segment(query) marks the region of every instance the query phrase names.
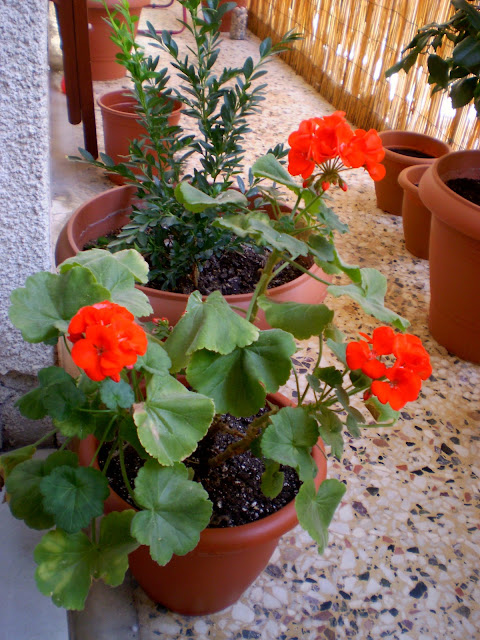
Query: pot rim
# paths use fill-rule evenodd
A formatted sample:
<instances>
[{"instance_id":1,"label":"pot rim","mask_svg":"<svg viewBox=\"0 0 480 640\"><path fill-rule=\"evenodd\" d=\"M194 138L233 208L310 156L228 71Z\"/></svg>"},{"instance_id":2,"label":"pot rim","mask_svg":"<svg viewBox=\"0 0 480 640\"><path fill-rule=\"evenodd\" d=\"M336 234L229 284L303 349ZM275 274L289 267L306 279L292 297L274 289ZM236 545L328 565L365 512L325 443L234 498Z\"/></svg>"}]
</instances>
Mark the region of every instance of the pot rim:
<instances>
[{"instance_id":1,"label":"pot rim","mask_svg":"<svg viewBox=\"0 0 480 640\"><path fill-rule=\"evenodd\" d=\"M117 104L134 104L137 102L134 96L129 89L125 88L122 89L108 92L103 94L97 99L97 103L100 108L103 116L106 113L119 117L136 120L138 120L142 117L137 113L131 113L115 108ZM169 116L175 115L181 111L183 107L182 101L167 97L168 101L173 102L173 108ZM105 104L105 98L119 98L110 104Z\"/></svg>"},{"instance_id":2,"label":"pot rim","mask_svg":"<svg viewBox=\"0 0 480 640\"><path fill-rule=\"evenodd\" d=\"M204 529L200 534L200 538L196 548L201 545L201 553L216 553L237 548L242 548L254 541L260 544L275 537L279 538L298 524L294 499L277 511L261 519L245 524L232 527ZM327 462L323 443L320 438L313 450L313 455L318 469L315 479L316 490L327 476ZM92 434L81 441L80 445L82 449L81 458L88 465L95 454L99 442ZM282 406L296 406L292 401L281 393L267 394L267 399ZM115 502L116 510L123 509L136 509L124 500L109 486L111 499ZM96 459L94 463L95 468L99 468Z\"/></svg>"},{"instance_id":3,"label":"pot rim","mask_svg":"<svg viewBox=\"0 0 480 640\"><path fill-rule=\"evenodd\" d=\"M423 164L431 164L438 158L450 152L451 148L448 144L440 140L429 135L406 130L385 130L378 133L385 149L385 159L407 166ZM419 158L412 156L407 156L396 152L389 149L387 145L392 145L398 147L427 147L435 157L429 158Z\"/></svg>"},{"instance_id":4,"label":"pot rim","mask_svg":"<svg viewBox=\"0 0 480 640\"><path fill-rule=\"evenodd\" d=\"M403 189L412 193L418 193L419 185L418 187L419 182L430 165L428 164L416 164L405 168L400 173L398 177L398 183Z\"/></svg>"}]
</instances>

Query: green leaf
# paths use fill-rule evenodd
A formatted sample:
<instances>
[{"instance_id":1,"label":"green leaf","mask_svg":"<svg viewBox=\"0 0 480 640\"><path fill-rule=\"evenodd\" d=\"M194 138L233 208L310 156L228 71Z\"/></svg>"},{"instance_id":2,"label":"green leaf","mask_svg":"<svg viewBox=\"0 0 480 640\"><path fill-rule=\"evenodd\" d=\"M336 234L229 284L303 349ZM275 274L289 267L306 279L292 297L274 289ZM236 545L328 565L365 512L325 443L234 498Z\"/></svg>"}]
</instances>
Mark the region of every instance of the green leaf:
<instances>
[{"instance_id":1,"label":"green leaf","mask_svg":"<svg viewBox=\"0 0 480 640\"><path fill-rule=\"evenodd\" d=\"M94 274L96 281L107 289L110 293L109 299L126 308L136 316L140 317L150 315L153 311L146 295L134 287L136 280L145 283L148 278L148 265L136 250L126 250L116 253L99 249L91 249L79 253L74 257L66 260L59 267L61 273L66 273L75 266L82 266L88 269Z\"/></svg>"},{"instance_id":2,"label":"green leaf","mask_svg":"<svg viewBox=\"0 0 480 640\"><path fill-rule=\"evenodd\" d=\"M391 425L395 424L401 412L393 410L389 404L382 404L375 396L371 396L364 404L377 423ZM372 427L377 425L368 425Z\"/></svg>"},{"instance_id":3,"label":"green leaf","mask_svg":"<svg viewBox=\"0 0 480 640\"><path fill-rule=\"evenodd\" d=\"M360 270L361 276L361 282L357 284L343 285L330 285L327 291L336 297L347 295L359 304L368 313L383 322L386 322L401 330L405 330L409 325L408 321L384 306L384 301L387 289L387 281L385 277L375 269L369 268L364 268Z\"/></svg>"},{"instance_id":4,"label":"green leaf","mask_svg":"<svg viewBox=\"0 0 480 640\"><path fill-rule=\"evenodd\" d=\"M34 558L38 565L35 575L37 586L41 593L51 597L56 606L74 610L80 610L84 608L85 601L91 584L97 557L97 550L88 537L82 532L70 534L58 529L44 535L42 539L35 549Z\"/></svg>"},{"instance_id":5,"label":"green leaf","mask_svg":"<svg viewBox=\"0 0 480 640\"><path fill-rule=\"evenodd\" d=\"M346 361L346 343L335 340L328 338L326 341L326 343L329 348L335 355L338 359L345 367L347 366Z\"/></svg>"},{"instance_id":6,"label":"green leaf","mask_svg":"<svg viewBox=\"0 0 480 640\"><path fill-rule=\"evenodd\" d=\"M15 466L7 479L6 486L7 492L10 496L9 506L13 516L24 521L30 527L34 529L46 529L54 526L54 520L52 516L44 507L43 496L40 490L40 484L43 478L47 476L58 466L68 465L75 467L78 463L78 457L72 452L55 452L43 460L28 460Z\"/></svg>"},{"instance_id":7,"label":"green leaf","mask_svg":"<svg viewBox=\"0 0 480 640\"><path fill-rule=\"evenodd\" d=\"M285 185L291 190L298 194L301 189L300 185L296 182L279 161L273 154L269 153L264 156L256 160L252 167L252 172L255 177L259 177L268 178L279 184Z\"/></svg>"},{"instance_id":8,"label":"green leaf","mask_svg":"<svg viewBox=\"0 0 480 640\"><path fill-rule=\"evenodd\" d=\"M137 541L131 534L131 525L135 512L132 508L121 512L112 512L102 518L100 526L99 551L95 572L95 579L102 578L106 584L114 587L119 586L123 582L128 565L128 554L135 550L139 545Z\"/></svg>"},{"instance_id":9,"label":"green leaf","mask_svg":"<svg viewBox=\"0 0 480 640\"><path fill-rule=\"evenodd\" d=\"M430 54L428 58L428 64L429 76L428 80L429 84L435 84L439 85L444 88L446 88L448 84L449 76L449 72L450 68L448 63L439 56L435 54Z\"/></svg>"},{"instance_id":10,"label":"green leaf","mask_svg":"<svg viewBox=\"0 0 480 640\"><path fill-rule=\"evenodd\" d=\"M480 42L475 36L468 36L453 48L452 57L455 65L457 66L464 67L470 70L480 65Z\"/></svg>"},{"instance_id":11,"label":"green leaf","mask_svg":"<svg viewBox=\"0 0 480 640\"><path fill-rule=\"evenodd\" d=\"M37 449L34 445L29 445L0 455L0 488L3 486L2 477L5 481L15 467L19 464L32 458Z\"/></svg>"},{"instance_id":12,"label":"green leaf","mask_svg":"<svg viewBox=\"0 0 480 640\"><path fill-rule=\"evenodd\" d=\"M271 423L263 433L261 444L262 451L265 456L278 462L296 469L300 479L303 481L314 477L317 471L315 462L311 454L311 450L318 440L319 434L316 420L308 415L303 407L285 407L270 418Z\"/></svg>"},{"instance_id":13,"label":"green leaf","mask_svg":"<svg viewBox=\"0 0 480 640\"><path fill-rule=\"evenodd\" d=\"M331 453L339 460L341 460L344 444L342 432L343 430L343 424L337 414L326 407L321 407L317 415L320 436L326 445L331 446Z\"/></svg>"},{"instance_id":14,"label":"green leaf","mask_svg":"<svg viewBox=\"0 0 480 640\"><path fill-rule=\"evenodd\" d=\"M240 214L227 214L216 220L214 225L230 230L239 237L249 237L261 246L265 246L276 249L279 251L287 251L292 259L296 259L299 255L306 256L308 253L308 247L306 243L284 232L277 230L277 221L271 219L265 212L259 211L254 211L250 213Z\"/></svg>"},{"instance_id":15,"label":"green leaf","mask_svg":"<svg viewBox=\"0 0 480 640\"><path fill-rule=\"evenodd\" d=\"M149 460L138 473L135 488L135 501L145 509L135 514L131 529L132 533L139 542L149 546L152 558L160 565L165 565L171 558L173 554L184 555L194 548L198 543L201 531L208 525L211 516L212 506L207 494L200 484L188 479L188 471L183 464L177 463L171 467L163 468Z\"/></svg>"},{"instance_id":16,"label":"green leaf","mask_svg":"<svg viewBox=\"0 0 480 640\"><path fill-rule=\"evenodd\" d=\"M39 387L26 394L18 400L16 404L23 415L32 419L39 419L48 414L54 419L63 420L75 409L83 405L85 401L85 394L77 387L73 378L63 369L59 367L52 366L43 369L38 372Z\"/></svg>"},{"instance_id":17,"label":"green leaf","mask_svg":"<svg viewBox=\"0 0 480 640\"><path fill-rule=\"evenodd\" d=\"M170 465L185 458L194 451L199 440L206 434L215 413L215 407L211 399L197 393L187 390L182 384L172 377L163 377L153 376L147 386L147 400L134 406L134 421L137 426L139 440L148 453L164 465Z\"/></svg>"},{"instance_id":18,"label":"green leaf","mask_svg":"<svg viewBox=\"0 0 480 640\"><path fill-rule=\"evenodd\" d=\"M65 420L54 420L55 427L66 437L77 437L81 439L85 438L88 435L95 432L100 421L110 418L104 418L103 415L93 414L87 411L77 410L73 410Z\"/></svg>"},{"instance_id":19,"label":"green leaf","mask_svg":"<svg viewBox=\"0 0 480 640\"><path fill-rule=\"evenodd\" d=\"M279 470L280 466L278 462L270 460L265 460L265 470L261 478L261 489L263 494L270 499L276 498L283 489L284 479L285 474Z\"/></svg>"},{"instance_id":20,"label":"green leaf","mask_svg":"<svg viewBox=\"0 0 480 640\"><path fill-rule=\"evenodd\" d=\"M108 482L106 478L99 470L88 467L80 467L62 466L56 468L47 476L40 481L40 490L43 496L44 507L47 512L54 516L56 525L69 533L74 533L89 525L91 520L103 513L103 504L109 494Z\"/></svg>"},{"instance_id":21,"label":"green leaf","mask_svg":"<svg viewBox=\"0 0 480 640\"><path fill-rule=\"evenodd\" d=\"M118 408L128 408L135 402L135 396L132 388L126 381L121 380L117 383L109 378L102 381L100 385L100 397L102 401L109 409L114 410Z\"/></svg>"},{"instance_id":22,"label":"green leaf","mask_svg":"<svg viewBox=\"0 0 480 640\"><path fill-rule=\"evenodd\" d=\"M324 382L331 387L335 387L341 385L343 381L343 376L342 372L337 369L333 366L328 366L315 369L314 374L318 379Z\"/></svg>"},{"instance_id":23,"label":"green leaf","mask_svg":"<svg viewBox=\"0 0 480 640\"><path fill-rule=\"evenodd\" d=\"M278 303L274 302L267 296L260 296L258 300L258 305L265 313L266 319L269 325L273 327L279 328L290 333L298 340L304 340L314 336L320 336L323 332L328 324L333 320L334 313L326 305L320 304L304 304L292 302Z\"/></svg>"},{"instance_id":24,"label":"green leaf","mask_svg":"<svg viewBox=\"0 0 480 640\"><path fill-rule=\"evenodd\" d=\"M470 76L460 80L451 87L450 94L453 108L460 108L468 104L473 99L475 90L480 80L475 76Z\"/></svg>"},{"instance_id":25,"label":"green leaf","mask_svg":"<svg viewBox=\"0 0 480 640\"><path fill-rule=\"evenodd\" d=\"M209 208L223 206L225 205L248 206L248 201L242 193L236 190L230 189L222 192L214 198L194 187L189 182L181 181L175 189L175 196L178 202L184 205L186 209L195 213L199 213Z\"/></svg>"},{"instance_id":26,"label":"green leaf","mask_svg":"<svg viewBox=\"0 0 480 640\"><path fill-rule=\"evenodd\" d=\"M81 267L77 267L61 275L45 272L41 272L27 278L25 288L20 288L13 291L10 297L12 303L9 309L9 318L16 327L21 330L24 340L34 343L52 340L67 332L68 326L71 319L81 307L110 299L110 293L106 288L96 283L93 273L88 269Z\"/></svg>"},{"instance_id":27,"label":"green leaf","mask_svg":"<svg viewBox=\"0 0 480 640\"><path fill-rule=\"evenodd\" d=\"M148 349L144 356L139 356L134 366L134 370L142 370L151 374L159 376L165 375L169 375L169 370L172 363L165 349L154 339L148 336Z\"/></svg>"},{"instance_id":28,"label":"green leaf","mask_svg":"<svg viewBox=\"0 0 480 640\"><path fill-rule=\"evenodd\" d=\"M361 431L359 427L359 424L355 417L352 413L347 414L346 424L347 428L350 434L354 437L360 437L361 435Z\"/></svg>"},{"instance_id":29,"label":"green leaf","mask_svg":"<svg viewBox=\"0 0 480 640\"><path fill-rule=\"evenodd\" d=\"M318 551L322 554L328 543L328 527L339 504L346 490L346 486L336 479L327 479L322 482L317 492L315 487L314 480L310 480L303 483L296 498L295 502L298 519L300 524L318 544Z\"/></svg>"},{"instance_id":30,"label":"green leaf","mask_svg":"<svg viewBox=\"0 0 480 640\"><path fill-rule=\"evenodd\" d=\"M230 413L236 417L255 415L264 405L267 393L273 393L288 380L292 366L290 358L296 351L295 343L291 335L278 329L260 332L258 341L244 348L238 348L228 355L219 355L206 350L195 353L187 369L187 379L192 386L214 400L217 413Z\"/></svg>"},{"instance_id":31,"label":"green leaf","mask_svg":"<svg viewBox=\"0 0 480 640\"><path fill-rule=\"evenodd\" d=\"M166 351L172 362L172 371L177 372L186 366L191 355L197 351L204 349L221 354L227 354L231 352L237 347L244 347L255 341L259 334L259 330L232 310L219 291L215 291L203 302L200 293L194 292L189 298L185 315L181 318L164 344Z\"/></svg>"}]
</instances>

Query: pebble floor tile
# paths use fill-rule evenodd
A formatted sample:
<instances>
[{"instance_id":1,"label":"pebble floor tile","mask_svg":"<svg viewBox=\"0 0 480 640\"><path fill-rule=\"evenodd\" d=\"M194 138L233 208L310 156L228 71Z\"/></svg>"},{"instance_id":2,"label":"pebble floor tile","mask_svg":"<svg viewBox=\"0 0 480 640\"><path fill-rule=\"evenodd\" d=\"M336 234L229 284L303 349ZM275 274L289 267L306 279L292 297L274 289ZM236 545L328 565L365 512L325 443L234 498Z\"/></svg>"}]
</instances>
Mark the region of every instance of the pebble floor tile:
<instances>
[{"instance_id":1,"label":"pebble floor tile","mask_svg":"<svg viewBox=\"0 0 480 640\"><path fill-rule=\"evenodd\" d=\"M210 616L192 618L174 614L151 602L139 586L133 589L141 640L218 639L304 640L378 639L415 640L474 640L480 637L479 532L480 368L448 354L429 334L427 323L429 292L428 262L413 258L404 247L401 218L382 213L376 206L373 182L362 169L347 173L348 192L334 191L331 205L351 231L337 240L338 249L345 261L379 269L388 279L387 304L411 322L411 332L421 337L431 356L434 372L423 388L419 400L406 406L396 427L365 431L360 439L347 438L342 462L329 459L328 475L348 482L348 489L332 524L328 550L320 557L309 537L298 527L284 537L265 571L234 606ZM275 143L284 142L302 119L329 114L336 110L279 59L269 65L267 96L260 113L251 120L252 131L246 138L246 167ZM71 211L88 198L111 185L95 168L69 164L61 157L81 146L81 125L56 142L57 159L52 172L52 226L53 240ZM369 332L378 325L349 300L328 298L327 303L336 311L336 323L352 339L359 330ZM246 41L223 40L222 63L233 66L248 55L257 56L258 39L248 31ZM150 20L159 28L171 28L178 8L167 11L144 9L141 21ZM317 355L317 344L308 340L300 345L298 369L309 369ZM128 80L95 83L96 95L128 85ZM52 100L64 100L56 90L61 76L52 74ZM184 48L188 40L184 34L176 38ZM294 386L287 386L284 393L294 396ZM101 124L98 112L99 138L101 146Z\"/></svg>"}]
</instances>

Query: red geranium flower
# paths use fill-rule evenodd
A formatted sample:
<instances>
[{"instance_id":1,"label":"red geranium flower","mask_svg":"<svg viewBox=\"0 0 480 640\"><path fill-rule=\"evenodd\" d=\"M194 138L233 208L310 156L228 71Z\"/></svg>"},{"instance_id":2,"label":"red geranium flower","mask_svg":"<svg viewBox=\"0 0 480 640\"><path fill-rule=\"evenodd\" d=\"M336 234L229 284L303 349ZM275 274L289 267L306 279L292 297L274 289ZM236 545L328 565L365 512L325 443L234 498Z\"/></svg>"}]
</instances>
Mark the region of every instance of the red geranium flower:
<instances>
[{"instance_id":1,"label":"red geranium flower","mask_svg":"<svg viewBox=\"0 0 480 640\"><path fill-rule=\"evenodd\" d=\"M366 340L351 342L347 345L346 352L346 356L347 364L351 370L361 369L364 374L374 379L380 378L385 375L386 369L386 365L378 359L378 356L387 355L392 353L393 346L395 335L391 328L386 326L375 329L371 338L365 334L361 334Z\"/></svg>"},{"instance_id":2,"label":"red geranium flower","mask_svg":"<svg viewBox=\"0 0 480 640\"><path fill-rule=\"evenodd\" d=\"M409 334L400 334L395 337L393 349L393 352L397 359L397 364L407 368L414 372L423 380L428 379L432 372L432 368L429 355L423 346L421 340L416 336Z\"/></svg>"},{"instance_id":3,"label":"red geranium flower","mask_svg":"<svg viewBox=\"0 0 480 640\"><path fill-rule=\"evenodd\" d=\"M86 337L77 341L73 346L71 355L76 365L83 369L89 378L95 381L100 381L110 376L117 383L120 379L120 372L125 366L124 359L124 355L119 348L117 337L112 329L101 325L87 327Z\"/></svg>"},{"instance_id":4,"label":"red geranium flower","mask_svg":"<svg viewBox=\"0 0 480 640\"><path fill-rule=\"evenodd\" d=\"M343 146L340 153L343 163L348 167L356 168L364 166L367 170L374 181L381 180L385 175L385 168L381 163L385 155L385 151L380 138L376 130L372 129L368 131L361 129L357 129L352 137L347 144Z\"/></svg>"},{"instance_id":5,"label":"red geranium flower","mask_svg":"<svg viewBox=\"0 0 480 640\"><path fill-rule=\"evenodd\" d=\"M417 399L421 388L421 379L416 373L402 366L394 366L386 370L385 374L389 382L377 380L373 381L371 387L372 394L375 395L382 404L388 403L394 410L398 410L405 406L406 403Z\"/></svg>"},{"instance_id":6,"label":"red geranium flower","mask_svg":"<svg viewBox=\"0 0 480 640\"><path fill-rule=\"evenodd\" d=\"M68 338L73 344L82 338L85 332L87 327L100 324L105 326L109 324L114 314L120 315L133 322L134 316L124 307L107 300L93 305L82 307L71 320L68 329L69 333Z\"/></svg>"}]
</instances>

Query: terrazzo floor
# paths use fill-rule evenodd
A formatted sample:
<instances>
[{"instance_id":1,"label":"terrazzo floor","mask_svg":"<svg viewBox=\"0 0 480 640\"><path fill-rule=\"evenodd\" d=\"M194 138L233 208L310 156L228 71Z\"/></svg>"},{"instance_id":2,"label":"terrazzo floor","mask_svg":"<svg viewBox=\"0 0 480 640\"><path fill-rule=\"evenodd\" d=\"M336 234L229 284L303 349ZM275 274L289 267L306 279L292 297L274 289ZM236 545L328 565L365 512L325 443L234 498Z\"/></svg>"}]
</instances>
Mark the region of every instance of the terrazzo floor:
<instances>
[{"instance_id":1,"label":"terrazzo floor","mask_svg":"<svg viewBox=\"0 0 480 640\"><path fill-rule=\"evenodd\" d=\"M328 475L349 482L347 491L330 529L330 544L321 557L308 536L299 527L284 537L265 571L235 605L214 615L194 618L173 614L152 603L138 586L131 591L139 623L130 636L143 640L213 639L218 640L249 639L276 640L324 639L473 640L480 637L479 533L480 461L480 368L448 354L429 334L427 323L429 290L427 262L412 257L404 247L401 218L386 214L376 208L373 182L362 169L347 173L348 192L335 191L332 205L351 231L336 243L345 261L379 269L389 280L387 304L411 321L411 331L422 339L431 356L434 373L424 385L419 400L407 406L394 429L365 430L362 439L347 438L343 460L329 462ZM335 111L280 60L269 64L269 88L261 113L253 119L247 141L246 166L271 146L286 140L302 119ZM67 161L64 157L82 146L82 128L65 125L64 97L58 90L61 74L52 72L52 243L71 211L94 194L112 186L97 169ZM377 325L351 301L328 298L327 302L336 312L336 322L352 339L359 330L369 332ZM223 40L222 63L235 65L248 55L256 56L259 42L249 31L245 41ZM172 28L179 9L144 9L142 16L162 28ZM299 366L307 368L316 353L315 343L303 342ZM96 95L128 85L128 80L95 83ZM97 113L100 147L102 140L100 117ZM176 37L185 46L185 35Z\"/></svg>"}]
</instances>

